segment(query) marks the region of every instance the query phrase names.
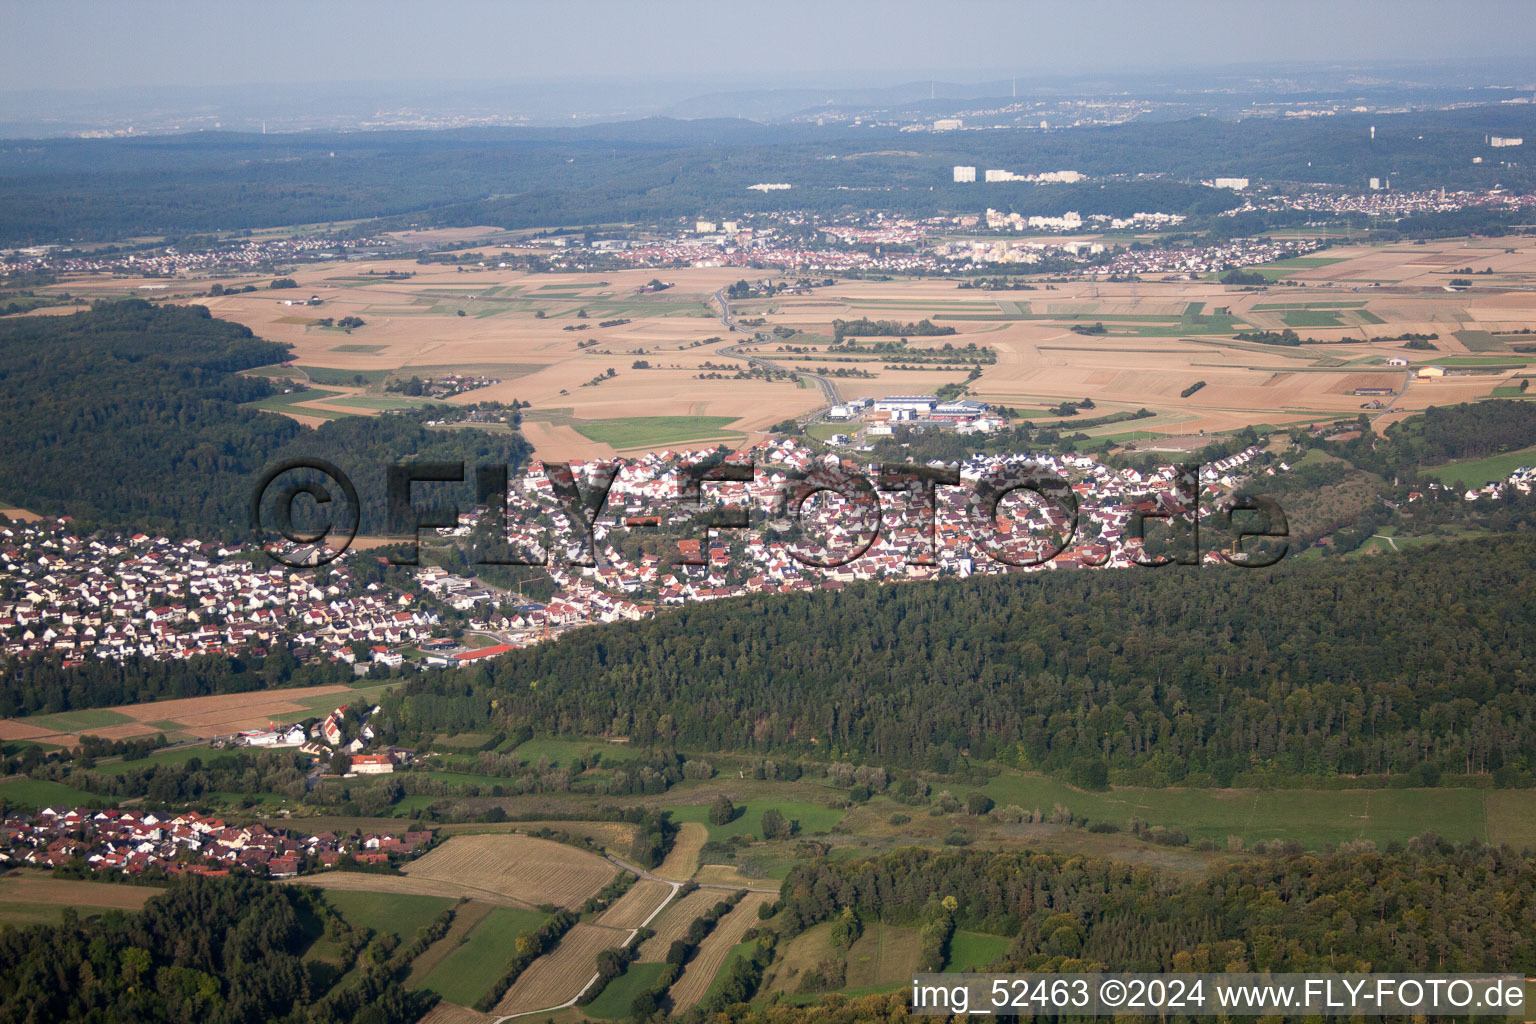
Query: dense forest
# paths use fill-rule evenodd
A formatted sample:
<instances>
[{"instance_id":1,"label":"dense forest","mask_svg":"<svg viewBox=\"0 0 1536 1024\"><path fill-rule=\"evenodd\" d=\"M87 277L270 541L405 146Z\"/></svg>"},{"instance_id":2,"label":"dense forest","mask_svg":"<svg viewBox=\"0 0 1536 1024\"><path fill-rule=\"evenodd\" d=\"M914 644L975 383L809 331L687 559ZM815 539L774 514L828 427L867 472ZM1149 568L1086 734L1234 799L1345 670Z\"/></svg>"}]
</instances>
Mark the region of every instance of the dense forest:
<instances>
[{"instance_id":1,"label":"dense forest","mask_svg":"<svg viewBox=\"0 0 1536 1024\"><path fill-rule=\"evenodd\" d=\"M406 458L468 463L467 478L480 463L522 464L530 449L520 436L473 431L429 431L422 424L428 413L343 418L310 430L287 418L242 405L272 393L270 382L237 372L287 359L287 347L256 339L246 327L212 318L203 306L155 306L141 299L101 304L73 316L16 318L0 321L0 436L6 437L6 458L0 461L0 496L41 514L74 515L84 528L99 526L233 538L247 536L248 502L264 468L286 458L309 456L329 460L353 476L361 499L361 532L384 533L386 522L384 464ZM468 483L459 492L464 506L473 503Z\"/></svg>"},{"instance_id":2,"label":"dense forest","mask_svg":"<svg viewBox=\"0 0 1536 1024\"><path fill-rule=\"evenodd\" d=\"M1205 568L1043 573L745 599L680 609L643 622L588 629L470 670L415 677L384 704L401 737L516 725L554 733L627 734L639 747L786 753L940 771L957 770L968 757L1057 772L1084 784L1133 777L1138 784L1230 785L1345 775L1393 777L1403 784L1437 784L1443 775L1481 775L1497 785L1529 784L1536 759L1536 679L1529 670L1536 643L1536 540L1507 537L1431 546L1390 560L1283 562L1270 569Z\"/></svg>"},{"instance_id":3,"label":"dense forest","mask_svg":"<svg viewBox=\"0 0 1536 1024\"><path fill-rule=\"evenodd\" d=\"M581 128L245 135L224 132L109 140L60 139L15 141L0 145L1 245L202 232L373 218L452 225L489 224L512 227L666 220L709 211L749 212L793 208L828 213L852 209L858 189L880 188L882 206L898 214L980 213L988 206L1023 214L1098 213L1125 216L1138 210L1213 214L1239 202L1232 192L1183 183L1225 173L1277 181L1334 183L1358 188L1387 166L1399 188L1521 188L1531 183L1530 168L1467 160L1489 134L1536 136L1536 116L1529 108L1490 105L1457 110L1294 119L1147 121L1046 133L1015 130L928 134L867 127L768 126L741 120L646 120ZM956 185L949 170L955 163L1011 168L1021 172L1072 168L1094 177L1123 176L1082 185ZM790 182L792 190L766 194L746 191L755 182ZM1260 231L1269 221L1251 216L1244 232Z\"/></svg>"},{"instance_id":4,"label":"dense forest","mask_svg":"<svg viewBox=\"0 0 1536 1024\"><path fill-rule=\"evenodd\" d=\"M22 1024L49 1021L161 1021L182 1024L241 1024L258 1021L311 1024L345 1020L362 1024L405 1024L420 1017L427 1005L420 994L408 994L384 970L364 971L355 985L317 1001L303 953L334 916L318 893L298 886L275 886L250 877L204 879L192 877L178 881L136 913L109 911L96 920L82 921L73 909L65 909L62 924L0 929L0 1022Z\"/></svg>"},{"instance_id":5,"label":"dense forest","mask_svg":"<svg viewBox=\"0 0 1536 1024\"><path fill-rule=\"evenodd\" d=\"M783 884L784 928L794 932L849 908L866 919L918 926L945 939L956 927L1018 937L998 967L1006 971L1105 969L1133 971L1506 971L1536 971L1536 864L1510 851L1473 844L1456 848L1427 834L1392 852L1378 852L1368 841L1328 854L1250 858L1219 867L1197 882L1182 882L1127 863L1061 854L907 850L869 859L820 860L794 867Z\"/></svg>"}]
</instances>

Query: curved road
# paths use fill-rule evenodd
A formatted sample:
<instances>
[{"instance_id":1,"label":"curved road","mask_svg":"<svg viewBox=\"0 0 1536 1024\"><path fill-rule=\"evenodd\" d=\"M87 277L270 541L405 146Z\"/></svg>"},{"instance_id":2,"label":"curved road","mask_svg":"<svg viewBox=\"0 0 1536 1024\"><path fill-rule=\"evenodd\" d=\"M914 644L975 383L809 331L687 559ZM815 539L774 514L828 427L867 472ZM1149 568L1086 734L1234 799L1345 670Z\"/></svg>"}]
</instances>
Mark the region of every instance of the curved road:
<instances>
[{"instance_id":1,"label":"curved road","mask_svg":"<svg viewBox=\"0 0 1536 1024\"><path fill-rule=\"evenodd\" d=\"M637 936L641 928L647 927L677 896L684 883L676 880L662 878L640 867L605 852L606 859L622 869L638 876L642 879L661 882L671 887L671 892L666 900L648 915L640 925L631 930L621 947L627 947ZM552 1013L575 1006L581 998L597 981L600 975L595 973L575 996L560 1005L499 1016L492 1024L500 1024L517 1018ZM700 889L719 889L734 891L744 888L751 892L768 893L777 896L781 890L775 888L771 889L699 883Z\"/></svg>"},{"instance_id":2,"label":"curved road","mask_svg":"<svg viewBox=\"0 0 1536 1024\"><path fill-rule=\"evenodd\" d=\"M721 354L746 359L749 364L794 374L814 380L820 387L829 405L839 405L843 403L837 384L831 378L813 373L794 367L784 366L743 351L739 345L734 344L720 349ZM714 294L714 299L719 303L721 310L720 320L728 330L735 331L736 327L732 322L727 299L723 288Z\"/></svg>"}]
</instances>

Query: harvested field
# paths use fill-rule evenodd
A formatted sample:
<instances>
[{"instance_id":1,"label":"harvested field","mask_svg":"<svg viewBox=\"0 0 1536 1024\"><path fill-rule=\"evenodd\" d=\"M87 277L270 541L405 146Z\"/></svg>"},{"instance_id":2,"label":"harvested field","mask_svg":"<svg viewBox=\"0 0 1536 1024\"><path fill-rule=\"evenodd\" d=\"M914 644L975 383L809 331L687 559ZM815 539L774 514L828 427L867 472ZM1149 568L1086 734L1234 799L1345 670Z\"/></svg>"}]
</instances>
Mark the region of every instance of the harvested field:
<instances>
[{"instance_id":1,"label":"harvested field","mask_svg":"<svg viewBox=\"0 0 1536 1024\"><path fill-rule=\"evenodd\" d=\"M49 875L22 870L9 872L0 878L0 923L34 920L57 920L56 910L69 906L77 907L87 914L94 909L138 910L161 890L142 886L131 886L80 880L57 879Z\"/></svg>"},{"instance_id":2,"label":"harvested field","mask_svg":"<svg viewBox=\"0 0 1536 1024\"><path fill-rule=\"evenodd\" d=\"M564 935L554 950L536 959L517 979L495 1008L498 1015L521 1013L559 1006L573 1000L596 974L596 955L603 950L619 946L627 936L626 931L580 922Z\"/></svg>"},{"instance_id":3,"label":"harvested field","mask_svg":"<svg viewBox=\"0 0 1536 1024\"><path fill-rule=\"evenodd\" d=\"M693 920L707 912L727 895L723 891L699 889L669 905L650 925L656 934L640 946L638 960L649 962L663 962L672 942L683 937Z\"/></svg>"},{"instance_id":4,"label":"harvested field","mask_svg":"<svg viewBox=\"0 0 1536 1024\"><path fill-rule=\"evenodd\" d=\"M357 696L358 690L335 684L178 699L92 710L99 720L121 723L95 726L48 714L19 719L0 719L0 740L33 740L65 746L74 746L83 731L109 740L176 732L180 737L206 739L247 729L263 728L285 716L292 720L314 712L316 697L322 705L337 695ZM176 725L175 731L164 727L167 722ZM349 697L343 696L337 703L346 703Z\"/></svg>"},{"instance_id":5,"label":"harvested field","mask_svg":"<svg viewBox=\"0 0 1536 1024\"><path fill-rule=\"evenodd\" d=\"M428 1013L421 1018L418 1024L490 1024L497 1019L494 1015L483 1013L441 1000Z\"/></svg>"},{"instance_id":6,"label":"harvested field","mask_svg":"<svg viewBox=\"0 0 1536 1024\"><path fill-rule=\"evenodd\" d=\"M974 344L992 351L970 393L979 400L1029 410L1089 396L1103 413L1146 407L1160 417L1178 414L1179 432L1228 430L1255 424L1287 424L1358 413L1360 404L1328 369L1353 360L1402 354L1402 341L1374 341L1408 333L1437 334L1440 352L1452 355L1500 341L1493 333L1536 325L1536 246L1529 238L1433 240L1422 246L1348 244L1260 268L1264 276L1308 285L1237 291L1213 281L1061 283L1054 292L981 297L944 280L849 280L805 294L731 303L735 316L757 319L803 353L779 352L780 342L724 331L712 295L741 276L739 268L682 268L667 272L675 287L654 295L636 293L656 272L642 269L551 275L490 266L469 279L455 267L373 260L310 264L293 271L301 289L319 296L328 316L357 315L367 322L349 336L321 327L265 291L205 297L212 315L245 324L262 337L294 345L293 372L346 394L308 393L281 405L285 414L309 422L342 414L370 415L402 399L383 391L385 377L480 372L500 383L452 397L452 403L528 401L523 430L542 459L611 457L616 448L668 446L683 435L653 430L662 421L688 423L690 436L747 437L784 417L813 411L825 403L819 388L735 375L747 362L736 348L800 371L818 368L835 318L929 319L958 333L921 340L913 349ZM856 365L873 376L836 380L844 399L920 393L963 380L970 367L960 364L900 370L901 358L871 355ZM1237 332L1288 327L1326 344L1284 348L1234 341ZM101 276L51 286L96 294L136 294L140 285L164 282ZM1403 396L1407 411L1478 397L1439 383ZM1468 291L1447 290L1456 268L1491 269ZM1102 318L1108 333L1086 339L1069 328ZM1209 385L1188 399L1178 393L1198 378ZM1309 370L1265 386L1277 370Z\"/></svg>"},{"instance_id":7,"label":"harvested field","mask_svg":"<svg viewBox=\"0 0 1536 1024\"><path fill-rule=\"evenodd\" d=\"M673 893L673 887L663 882L650 880L639 880L620 899L596 918L595 923L608 927L626 929L637 929L659 908L663 906Z\"/></svg>"},{"instance_id":8,"label":"harvested field","mask_svg":"<svg viewBox=\"0 0 1536 1024\"><path fill-rule=\"evenodd\" d=\"M471 823L443 825L439 829L445 836L458 835L519 833L526 834L536 832L543 828L565 832L573 836L586 837L613 851L627 851L636 831L636 826L620 822L593 822L553 820L499 823Z\"/></svg>"},{"instance_id":9,"label":"harvested field","mask_svg":"<svg viewBox=\"0 0 1536 1024\"><path fill-rule=\"evenodd\" d=\"M353 872L323 872L289 879L290 884L308 885L322 889L382 893L397 893L435 896L453 899L466 898L491 904L519 909L532 909L533 904L497 891L457 881Z\"/></svg>"},{"instance_id":10,"label":"harvested field","mask_svg":"<svg viewBox=\"0 0 1536 1024\"><path fill-rule=\"evenodd\" d=\"M701 1000L733 947L740 943L744 934L758 923L757 908L771 899L765 894L750 893L717 924L716 928L701 943L697 952L670 991L673 1012L689 1008Z\"/></svg>"},{"instance_id":11,"label":"harvested field","mask_svg":"<svg viewBox=\"0 0 1536 1024\"><path fill-rule=\"evenodd\" d=\"M411 881L450 883L487 891L530 905L551 904L566 907L578 906L619 872L614 865L595 855L554 842L516 835L457 836L402 869Z\"/></svg>"},{"instance_id":12,"label":"harvested field","mask_svg":"<svg viewBox=\"0 0 1536 1024\"><path fill-rule=\"evenodd\" d=\"M699 853L708 838L708 831L702 824L690 822L682 824L674 838L674 844L664 860L652 873L660 877L681 881L691 878L697 870Z\"/></svg>"},{"instance_id":13,"label":"harvested field","mask_svg":"<svg viewBox=\"0 0 1536 1024\"><path fill-rule=\"evenodd\" d=\"M696 874L696 879L700 884L709 885L727 886L735 888L758 889L776 888L773 879L750 878L743 874L735 866L718 864L700 866Z\"/></svg>"}]
</instances>

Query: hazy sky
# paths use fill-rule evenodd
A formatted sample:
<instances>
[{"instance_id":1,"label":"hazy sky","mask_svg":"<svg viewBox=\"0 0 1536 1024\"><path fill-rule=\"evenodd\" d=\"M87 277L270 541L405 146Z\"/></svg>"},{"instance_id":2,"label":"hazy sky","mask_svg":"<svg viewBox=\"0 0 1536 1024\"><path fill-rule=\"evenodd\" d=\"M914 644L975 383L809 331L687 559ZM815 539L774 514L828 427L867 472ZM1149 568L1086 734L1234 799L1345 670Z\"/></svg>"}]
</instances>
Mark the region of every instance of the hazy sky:
<instances>
[{"instance_id":1,"label":"hazy sky","mask_svg":"<svg viewBox=\"0 0 1536 1024\"><path fill-rule=\"evenodd\" d=\"M1067 0L1046 4L1015 2L776 0L772 3L558 0L537 3L446 0L424 3L395 0L201 0L197 2L134 0L0 0L0 90L441 79L695 78L799 84L856 71L877 71L883 80L909 80L933 73L1014 73L1193 67L1251 62L1415 60L1530 55L1536 46L1536 8L1526 0L1382 0L1122 2Z\"/></svg>"}]
</instances>

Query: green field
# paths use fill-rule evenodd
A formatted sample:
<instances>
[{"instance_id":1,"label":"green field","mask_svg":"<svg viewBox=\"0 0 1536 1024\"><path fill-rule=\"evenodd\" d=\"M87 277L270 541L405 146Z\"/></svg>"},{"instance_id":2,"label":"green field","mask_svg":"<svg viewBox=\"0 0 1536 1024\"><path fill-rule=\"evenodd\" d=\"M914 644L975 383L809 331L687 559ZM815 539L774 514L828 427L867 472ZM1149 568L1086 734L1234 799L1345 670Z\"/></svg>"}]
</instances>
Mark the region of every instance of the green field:
<instances>
[{"instance_id":1,"label":"green field","mask_svg":"<svg viewBox=\"0 0 1536 1024\"><path fill-rule=\"evenodd\" d=\"M342 386L362 386L380 383L387 379L393 371L387 370L355 370L299 365L293 368L302 371L312 383L319 385Z\"/></svg>"},{"instance_id":2,"label":"green field","mask_svg":"<svg viewBox=\"0 0 1536 1024\"><path fill-rule=\"evenodd\" d=\"M328 403L336 406L380 411L416 408L430 404L430 400L384 396L378 397L359 395L336 399ZM298 409L297 412L304 413L306 409Z\"/></svg>"},{"instance_id":3,"label":"green field","mask_svg":"<svg viewBox=\"0 0 1536 1024\"><path fill-rule=\"evenodd\" d=\"M840 433L847 434L855 428L849 424L827 423L809 425L805 430L806 434L824 442L832 436Z\"/></svg>"},{"instance_id":4,"label":"green field","mask_svg":"<svg viewBox=\"0 0 1536 1024\"><path fill-rule=\"evenodd\" d=\"M77 806L91 802L108 803L102 798L57 782L24 778L14 778L0 783L0 801L15 806L26 806L40 808L47 806Z\"/></svg>"},{"instance_id":5,"label":"green field","mask_svg":"<svg viewBox=\"0 0 1536 1024\"><path fill-rule=\"evenodd\" d=\"M0 927L12 925L19 927L35 924L44 924L55 925L60 924L65 905L53 905L37 903L0 903ZM77 911L81 919L87 919L108 908L93 908L80 904L69 904L71 908Z\"/></svg>"},{"instance_id":6,"label":"green field","mask_svg":"<svg viewBox=\"0 0 1536 1024\"><path fill-rule=\"evenodd\" d=\"M1506 343L1503 339L1489 332L1480 330L1459 330L1454 333L1456 338L1463 343L1469 351L1476 352L1506 351Z\"/></svg>"},{"instance_id":7,"label":"green field","mask_svg":"<svg viewBox=\"0 0 1536 1024\"><path fill-rule=\"evenodd\" d=\"M722 428L734 421L735 417L721 416L667 416L663 417L638 417L597 420L574 420L571 425L588 439L620 449L672 444L695 440L720 437L725 433Z\"/></svg>"},{"instance_id":8,"label":"green field","mask_svg":"<svg viewBox=\"0 0 1536 1024\"><path fill-rule=\"evenodd\" d=\"M828 831L845 817L846 811L831 809L825 805L763 797L736 804L738 813L735 819L726 825L715 825L708 821L708 806L695 805L673 808L673 820L679 822L696 822L705 825L712 840L722 840L732 836L749 834L760 837L762 813L771 808L776 808L787 817L800 823L799 834L808 835Z\"/></svg>"},{"instance_id":9,"label":"green field","mask_svg":"<svg viewBox=\"0 0 1536 1024\"><path fill-rule=\"evenodd\" d=\"M342 344L344 345L333 346L329 351L348 353L353 353L376 354L385 350L389 346L383 345L355 344Z\"/></svg>"},{"instance_id":10,"label":"green field","mask_svg":"<svg viewBox=\"0 0 1536 1024\"><path fill-rule=\"evenodd\" d=\"M1521 369L1530 364L1528 360L1523 360L1518 357L1476 356L1449 356L1441 358L1428 359L1411 364L1415 368L1428 365L1436 365L1448 367L1471 367L1489 369Z\"/></svg>"},{"instance_id":11,"label":"green field","mask_svg":"<svg viewBox=\"0 0 1536 1024\"><path fill-rule=\"evenodd\" d=\"M1005 937L981 933L957 930L952 937L948 956L944 968L944 972L966 972L979 970L1007 951L1012 946L1012 940Z\"/></svg>"},{"instance_id":12,"label":"green field","mask_svg":"<svg viewBox=\"0 0 1536 1024\"><path fill-rule=\"evenodd\" d=\"M1507 845L1513 848L1536 851L1536 815L1532 812L1527 790L1495 790L1485 794L1485 804L1488 820L1488 842Z\"/></svg>"},{"instance_id":13,"label":"green field","mask_svg":"<svg viewBox=\"0 0 1536 1024\"><path fill-rule=\"evenodd\" d=\"M623 975L613 980L584 1010L585 1014L594 1018L606 1020L627 1019L630 1015L630 1008L636 996L655 985L666 965L662 963L632 963Z\"/></svg>"},{"instance_id":14,"label":"green field","mask_svg":"<svg viewBox=\"0 0 1536 1024\"><path fill-rule=\"evenodd\" d=\"M221 753L206 745L198 744L164 749L137 760L120 762L124 768L135 768L164 765L184 765L193 758L200 758L205 762Z\"/></svg>"},{"instance_id":15,"label":"green field","mask_svg":"<svg viewBox=\"0 0 1536 1024\"><path fill-rule=\"evenodd\" d=\"M1456 462L1426 470L1427 474L1444 483L1452 483L1458 480L1469 486L1480 487L1489 481L1506 479L1515 469L1525 466L1536 466L1536 446L1475 460Z\"/></svg>"},{"instance_id":16,"label":"green field","mask_svg":"<svg viewBox=\"0 0 1536 1024\"><path fill-rule=\"evenodd\" d=\"M538 928L546 918L538 912L497 907L471 929L464 942L434 967L423 981L422 987L437 993L447 1000L465 1006L471 1005L482 996L506 973L516 938Z\"/></svg>"},{"instance_id":17,"label":"green field","mask_svg":"<svg viewBox=\"0 0 1536 1024\"><path fill-rule=\"evenodd\" d=\"M1270 303L1259 303L1250 308L1254 311L1342 309L1357 309L1365 306L1365 300L1348 301L1344 300L1324 300L1318 301L1291 303L1282 302Z\"/></svg>"},{"instance_id":18,"label":"green field","mask_svg":"<svg viewBox=\"0 0 1536 1024\"><path fill-rule=\"evenodd\" d=\"M24 899L18 897L18 887L0 880L0 927L15 925L19 927L34 924L59 924L66 907L77 912L82 921L114 909L125 912L121 902L124 891L122 886L105 882L67 882L68 902L38 893L31 893ZM38 873L26 871L10 871L3 877L22 880ZM158 889L150 889L144 893L145 898L153 898ZM100 902L95 902L91 895L94 890L101 893Z\"/></svg>"},{"instance_id":19,"label":"green field","mask_svg":"<svg viewBox=\"0 0 1536 1024\"><path fill-rule=\"evenodd\" d=\"M1282 320L1286 326L1296 328L1339 327L1344 326L1336 313L1324 310L1299 310L1283 313Z\"/></svg>"},{"instance_id":20,"label":"green field","mask_svg":"<svg viewBox=\"0 0 1536 1024\"><path fill-rule=\"evenodd\" d=\"M1295 257L1262 265L1242 268L1245 272L1257 272L1270 281L1278 280L1300 271L1324 267L1344 261L1344 257L1328 257L1309 256L1305 257ZM1220 274L1211 274L1212 279L1218 278Z\"/></svg>"},{"instance_id":21,"label":"green field","mask_svg":"<svg viewBox=\"0 0 1536 1024\"><path fill-rule=\"evenodd\" d=\"M603 764L633 760L644 756L644 752L625 745L595 740L563 739L546 737L536 737L514 748L517 757L525 763L535 763L546 756L554 767L567 767L578 757L589 760L596 756Z\"/></svg>"},{"instance_id":22,"label":"green field","mask_svg":"<svg viewBox=\"0 0 1536 1024\"><path fill-rule=\"evenodd\" d=\"M336 890L325 891L326 901L338 911L345 920L356 927L368 927L381 934L393 934L404 943L410 942L420 928L428 924L446 909L454 904L454 900L444 897L410 894Z\"/></svg>"},{"instance_id":23,"label":"green field","mask_svg":"<svg viewBox=\"0 0 1536 1024\"><path fill-rule=\"evenodd\" d=\"M110 709L98 708L30 716L24 718L28 724L40 726L58 732L78 732L131 723L135 721L131 716Z\"/></svg>"},{"instance_id":24,"label":"green field","mask_svg":"<svg viewBox=\"0 0 1536 1024\"><path fill-rule=\"evenodd\" d=\"M1241 836L1247 844L1262 840L1297 840L1312 849L1353 839L1369 839L1381 845L1393 840L1404 841L1430 829L1454 842L1494 837L1513 842L1536 814L1536 790L1491 791L1458 788L1347 790L1159 789L1126 787L1100 793L1083 791L1046 776L1007 771L982 789L1000 806L1016 804L1027 811L1040 810L1048 815L1057 803L1092 821L1105 821L1125 827L1131 818L1182 829L1192 841L1209 838L1223 845L1229 835Z\"/></svg>"},{"instance_id":25,"label":"green field","mask_svg":"<svg viewBox=\"0 0 1536 1024\"><path fill-rule=\"evenodd\" d=\"M303 388L286 394L275 394L251 403L247 403L248 407L284 414L289 413L331 420L343 418L349 414L340 411L309 408L299 403L331 399L342 392L317 388Z\"/></svg>"},{"instance_id":26,"label":"green field","mask_svg":"<svg viewBox=\"0 0 1536 1024\"><path fill-rule=\"evenodd\" d=\"M392 811L393 816L402 818L410 817L413 812L423 811L438 799L430 795L408 795L400 798L393 806Z\"/></svg>"}]
</instances>

